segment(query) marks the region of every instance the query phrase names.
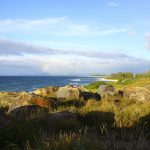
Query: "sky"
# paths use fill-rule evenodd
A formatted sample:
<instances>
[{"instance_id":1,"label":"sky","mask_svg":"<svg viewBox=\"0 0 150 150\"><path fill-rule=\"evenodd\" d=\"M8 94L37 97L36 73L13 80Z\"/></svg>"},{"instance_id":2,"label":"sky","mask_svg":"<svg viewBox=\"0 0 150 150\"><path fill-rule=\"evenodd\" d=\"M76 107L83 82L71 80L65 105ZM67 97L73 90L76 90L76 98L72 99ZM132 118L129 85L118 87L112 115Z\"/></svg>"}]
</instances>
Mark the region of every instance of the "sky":
<instances>
[{"instance_id":1,"label":"sky","mask_svg":"<svg viewBox=\"0 0 150 150\"><path fill-rule=\"evenodd\" d=\"M72 0L0 0L0 76L7 75L80 75L105 74L124 71L136 73L143 72L150 70L150 0Z\"/></svg>"}]
</instances>

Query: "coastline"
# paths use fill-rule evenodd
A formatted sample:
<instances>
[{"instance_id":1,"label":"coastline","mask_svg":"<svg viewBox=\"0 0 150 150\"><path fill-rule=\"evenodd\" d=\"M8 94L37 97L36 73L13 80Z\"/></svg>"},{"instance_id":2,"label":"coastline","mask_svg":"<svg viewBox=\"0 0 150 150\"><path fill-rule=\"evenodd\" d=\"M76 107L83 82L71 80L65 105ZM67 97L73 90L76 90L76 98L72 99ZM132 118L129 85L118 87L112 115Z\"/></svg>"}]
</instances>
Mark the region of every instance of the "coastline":
<instances>
[{"instance_id":1,"label":"coastline","mask_svg":"<svg viewBox=\"0 0 150 150\"><path fill-rule=\"evenodd\" d=\"M21 76L16 77L12 76L7 77L3 76L4 77L0 77L0 83L1 81L0 90L2 92L20 92L24 91L31 92L37 89L42 88L49 86L60 86L60 87L68 85L79 86L84 86L92 83L98 81L97 78L98 77L91 77L85 76L87 77L71 76L51 76L38 76L34 77L24 76L25 77Z\"/></svg>"},{"instance_id":2,"label":"coastline","mask_svg":"<svg viewBox=\"0 0 150 150\"><path fill-rule=\"evenodd\" d=\"M98 78L98 81L111 82L117 82L119 80L112 79L102 78Z\"/></svg>"}]
</instances>

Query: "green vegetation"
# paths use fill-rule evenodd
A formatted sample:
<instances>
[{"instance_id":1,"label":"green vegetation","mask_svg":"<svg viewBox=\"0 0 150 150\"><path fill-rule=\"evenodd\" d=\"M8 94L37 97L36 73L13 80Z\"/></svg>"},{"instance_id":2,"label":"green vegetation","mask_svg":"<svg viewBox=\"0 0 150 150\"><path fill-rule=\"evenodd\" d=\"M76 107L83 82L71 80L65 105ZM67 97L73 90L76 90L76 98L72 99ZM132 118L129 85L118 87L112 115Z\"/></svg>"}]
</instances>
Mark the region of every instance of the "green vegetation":
<instances>
[{"instance_id":1,"label":"green vegetation","mask_svg":"<svg viewBox=\"0 0 150 150\"><path fill-rule=\"evenodd\" d=\"M150 84L150 70L149 72L137 74L133 75L132 73L128 72L122 72L113 74L107 77L107 78L112 79L116 79L119 81L117 82L109 82L108 84L112 85L113 86L117 89L120 90L126 87L132 87L141 86L145 86Z\"/></svg>"},{"instance_id":2,"label":"green vegetation","mask_svg":"<svg viewBox=\"0 0 150 150\"><path fill-rule=\"evenodd\" d=\"M136 74L136 76L134 77L139 78L149 78L150 80L150 71L149 71L145 73Z\"/></svg>"},{"instance_id":3,"label":"green vegetation","mask_svg":"<svg viewBox=\"0 0 150 150\"><path fill-rule=\"evenodd\" d=\"M9 124L1 128L0 129L0 147L5 147L5 149L32 149L44 149L49 150L53 149L60 150L69 150L88 149L90 150L107 149L111 148L112 149L122 148L123 144L127 149L133 149L139 148L143 149L143 150L147 148L150 136L149 121L145 125L144 117L150 118L150 103L124 102L122 99L118 106L113 102L109 100L102 100L100 101L88 100L84 106L79 107L73 104L69 103L67 108L66 102L64 107L58 107L54 112L64 111L68 108L74 107L74 111L77 115L77 118L59 120L51 118L51 113L38 114L34 114L29 118L21 121L14 119L16 118L11 119ZM145 145L142 144L145 143Z\"/></svg>"},{"instance_id":4,"label":"green vegetation","mask_svg":"<svg viewBox=\"0 0 150 150\"><path fill-rule=\"evenodd\" d=\"M87 100L63 100L57 101L57 108L56 106L48 112L31 113L28 118L22 117L20 121L17 114L13 117L7 114L7 109L1 107L0 114L0 149L2 146L2 150L21 150L23 149L32 150L98 150L102 149L103 150L111 149L112 150L121 149L130 150L134 149L147 150L150 148L150 102L139 102L132 100L126 100L119 97L115 97L115 99L104 99L97 101L93 99ZM150 85L150 81L149 78L133 78L130 73L120 74L119 72L120 80L117 82L111 82L107 83L99 81L90 84L85 86L87 89L95 92L100 85L108 84L113 85L117 89L122 89L125 87L129 87ZM127 74L127 78L123 76Z\"/></svg>"},{"instance_id":5,"label":"green vegetation","mask_svg":"<svg viewBox=\"0 0 150 150\"><path fill-rule=\"evenodd\" d=\"M120 79L118 80L123 79L128 79L126 78L131 79L134 77L133 73L129 72L120 72L118 73L111 74L110 78L116 79Z\"/></svg>"},{"instance_id":6,"label":"green vegetation","mask_svg":"<svg viewBox=\"0 0 150 150\"><path fill-rule=\"evenodd\" d=\"M93 91L97 90L100 85L104 85L108 83L101 81L97 81L92 83L91 83L85 86L84 87L89 90Z\"/></svg>"}]
</instances>

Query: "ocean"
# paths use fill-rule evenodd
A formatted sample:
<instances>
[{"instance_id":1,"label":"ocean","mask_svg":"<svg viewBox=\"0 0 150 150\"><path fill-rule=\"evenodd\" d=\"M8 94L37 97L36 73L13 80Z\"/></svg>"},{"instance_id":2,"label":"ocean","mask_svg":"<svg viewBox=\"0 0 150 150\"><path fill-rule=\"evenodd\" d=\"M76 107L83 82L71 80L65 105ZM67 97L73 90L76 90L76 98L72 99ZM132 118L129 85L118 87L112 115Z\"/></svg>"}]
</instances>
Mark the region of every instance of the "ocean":
<instances>
[{"instance_id":1,"label":"ocean","mask_svg":"<svg viewBox=\"0 0 150 150\"><path fill-rule=\"evenodd\" d=\"M9 91L16 92L25 91L30 92L35 90L36 89L47 86L63 86L71 84L75 86L81 85L85 85L98 80L98 78L96 77L88 77L70 76L0 76L0 91Z\"/></svg>"}]
</instances>

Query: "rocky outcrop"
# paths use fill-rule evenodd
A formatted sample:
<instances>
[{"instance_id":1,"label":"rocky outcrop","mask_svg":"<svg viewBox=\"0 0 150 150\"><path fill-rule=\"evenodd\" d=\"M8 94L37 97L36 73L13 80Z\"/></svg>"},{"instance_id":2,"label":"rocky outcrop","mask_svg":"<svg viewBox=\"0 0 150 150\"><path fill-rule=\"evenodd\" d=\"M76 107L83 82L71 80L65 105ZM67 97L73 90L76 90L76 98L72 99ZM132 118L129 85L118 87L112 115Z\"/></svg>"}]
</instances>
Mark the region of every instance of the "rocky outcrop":
<instances>
[{"instance_id":1,"label":"rocky outcrop","mask_svg":"<svg viewBox=\"0 0 150 150\"><path fill-rule=\"evenodd\" d=\"M140 102L150 102L150 86L146 86L144 87L128 87L123 90L123 98L129 100L134 100Z\"/></svg>"},{"instance_id":2,"label":"rocky outcrop","mask_svg":"<svg viewBox=\"0 0 150 150\"><path fill-rule=\"evenodd\" d=\"M14 118L17 120L21 120L19 121L24 120L31 119L36 116L38 115L39 116L43 115L48 113L48 109L47 108L36 105L26 105L28 106L23 106L13 109L9 112L9 117Z\"/></svg>"},{"instance_id":3,"label":"rocky outcrop","mask_svg":"<svg viewBox=\"0 0 150 150\"><path fill-rule=\"evenodd\" d=\"M118 95L118 93L114 87L110 85L100 85L97 91L98 94L100 94L101 98L107 98L105 99L113 97L117 95Z\"/></svg>"},{"instance_id":4,"label":"rocky outcrop","mask_svg":"<svg viewBox=\"0 0 150 150\"><path fill-rule=\"evenodd\" d=\"M44 97L31 93L23 93L10 105L9 112L17 108L24 106L35 105L43 107L49 109L51 106L51 101Z\"/></svg>"},{"instance_id":5,"label":"rocky outcrop","mask_svg":"<svg viewBox=\"0 0 150 150\"><path fill-rule=\"evenodd\" d=\"M58 99L74 100L87 100L91 99L100 100L100 95L98 93L94 93L90 92L86 89L83 87L74 87L70 85L69 86L61 87L60 87L56 93Z\"/></svg>"},{"instance_id":6,"label":"rocky outcrop","mask_svg":"<svg viewBox=\"0 0 150 150\"><path fill-rule=\"evenodd\" d=\"M21 93L17 92L0 92L0 107L9 107L14 101Z\"/></svg>"},{"instance_id":7,"label":"rocky outcrop","mask_svg":"<svg viewBox=\"0 0 150 150\"><path fill-rule=\"evenodd\" d=\"M33 93L35 93L35 94L43 96L49 98L56 98L56 93L59 88L60 87L54 86L49 86L47 87L41 88L34 91Z\"/></svg>"},{"instance_id":8,"label":"rocky outcrop","mask_svg":"<svg viewBox=\"0 0 150 150\"><path fill-rule=\"evenodd\" d=\"M79 88L71 86L72 85L68 85L70 86L60 87L56 93L57 98L60 99L64 99L71 100L80 99L81 97L81 92Z\"/></svg>"}]
</instances>

